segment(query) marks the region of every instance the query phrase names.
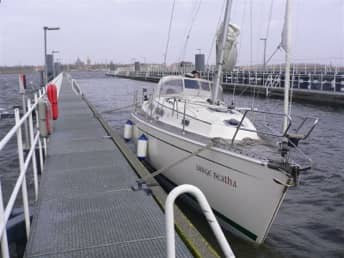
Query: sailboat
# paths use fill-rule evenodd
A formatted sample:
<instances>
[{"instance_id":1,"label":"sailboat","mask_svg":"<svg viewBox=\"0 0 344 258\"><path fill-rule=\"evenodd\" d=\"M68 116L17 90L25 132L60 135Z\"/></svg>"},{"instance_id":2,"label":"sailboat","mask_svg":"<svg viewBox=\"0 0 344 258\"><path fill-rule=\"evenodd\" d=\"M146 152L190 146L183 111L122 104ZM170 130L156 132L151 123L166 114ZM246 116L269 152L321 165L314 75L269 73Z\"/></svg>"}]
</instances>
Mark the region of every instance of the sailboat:
<instances>
[{"instance_id":1,"label":"sailboat","mask_svg":"<svg viewBox=\"0 0 344 258\"><path fill-rule=\"evenodd\" d=\"M203 191L221 224L224 228L258 244L263 243L275 218L289 187L296 185L299 174L302 170L309 169L308 164L305 168L289 159L290 146L296 146L299 141L307 138L315 126L317 121L301 135L300 131L308 118L303 119L296 133L291 133L292 121L287 108L284 114L260 111L251 108L241 109L224 103L221 98L221 82L225 48L228 44L228 35L231 31L230 18L231 5L232 1L227 0L220 42L220 51L217 66L217 72L213 82L198 78L190 78L183 76L164 76L157 85L151 98L145 97L139 107L131 114L134 124L134 135L136 139L143 133L148 140L147 161L159 171L153 175L160 174L173 185L190 184L197 186ZM250 145L260 145L263 141L263 136L270 133L258 131L255 125L249 118L249 113L258 113L266 115L280 115L285 121L284 131L273 136L281 138L277 154L262 158L256 153L250 152Z\"/></svg>"}]
</instances>

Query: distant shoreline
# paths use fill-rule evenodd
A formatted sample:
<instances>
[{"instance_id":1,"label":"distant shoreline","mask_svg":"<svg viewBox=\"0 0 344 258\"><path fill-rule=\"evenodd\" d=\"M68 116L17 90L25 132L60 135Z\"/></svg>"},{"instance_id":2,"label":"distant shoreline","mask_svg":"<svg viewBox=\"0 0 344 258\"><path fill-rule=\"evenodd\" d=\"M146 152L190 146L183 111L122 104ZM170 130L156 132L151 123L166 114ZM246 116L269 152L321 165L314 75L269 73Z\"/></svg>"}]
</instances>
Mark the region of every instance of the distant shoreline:
<instances>
[{"instance_id":1,"label":"distant shoreline","mask_svg":"<svg viewBox=\"0 0 344 258\"><path fill-rule=\"evenodd\" d=\"M43 66L24 65L26 66L0 66L0 74L17 74L26 73L39 72L44 70ZM109 67L105 64L101 64L83 65L69 64L65 65L65 64L61 66L62 70L71 71L88 71L107 70L108 68Z\"/></svg>"},{"instance_id":2,"label":"distant shoreline","mask_svg":"<svg viewBox=\"0 0 344 258\"><path fill-rule=\"evenodd\" d=\"M22 73L35 72L40 70L40 67L30 66L21 66L19 67L0 67L0 74L15 74Z\"/></svg>"}]
</instances>

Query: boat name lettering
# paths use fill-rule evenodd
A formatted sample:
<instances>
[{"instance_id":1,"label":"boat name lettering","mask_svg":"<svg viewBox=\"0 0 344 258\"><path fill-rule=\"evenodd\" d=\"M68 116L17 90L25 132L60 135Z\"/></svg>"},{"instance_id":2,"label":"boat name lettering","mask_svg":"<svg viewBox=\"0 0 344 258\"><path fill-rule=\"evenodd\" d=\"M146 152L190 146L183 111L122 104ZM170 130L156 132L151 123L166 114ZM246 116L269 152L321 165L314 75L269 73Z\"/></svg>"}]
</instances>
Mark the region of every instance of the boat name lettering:
<instances>
[{"instance_id":1,"label":"boat name lettering","mask_svg":"<svg viewBox=\"0 0 344 258\"><path fill-rule=\"evenodd\" d=\"M223 183L235 188L237 187L237 181L226 175L224 175L214 172L210 169L208 169L200 165L197 165L196 163L196 171L198 171L202 173L202 174L212 178L212 179Z\"/></svg>"},{"instance_id":2,"label":"boat name lettering","mask_svg":"<svg viewBox=\"0 0 344 258\"><path fill-rule=\"evenodd\" d=\"M199 165L196 165L196 170L202 173L203 174L208 176L212 176L212 171Z\"/></svg>"}]
</instances>

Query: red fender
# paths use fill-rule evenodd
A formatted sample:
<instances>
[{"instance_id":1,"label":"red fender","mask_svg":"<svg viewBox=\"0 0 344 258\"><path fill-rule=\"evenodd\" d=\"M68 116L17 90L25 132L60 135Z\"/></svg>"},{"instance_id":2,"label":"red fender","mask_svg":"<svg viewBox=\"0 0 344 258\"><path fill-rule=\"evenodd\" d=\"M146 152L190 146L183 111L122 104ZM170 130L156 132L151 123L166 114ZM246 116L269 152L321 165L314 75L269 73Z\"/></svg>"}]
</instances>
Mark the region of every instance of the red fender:
<instances>
[{"instance_id":1,"label":"red fender","mask_svg":"<svg viewBox=\"0 0 344 258\"><path fill-rule=\"evenodd\" d=\"M49 84L47 87L47 93L49 101L51 104L52 112L52 116L53 120L57 120L58 116L58 103L57 92L57 88L55 84Z\"/></svg>"}]
</instances>

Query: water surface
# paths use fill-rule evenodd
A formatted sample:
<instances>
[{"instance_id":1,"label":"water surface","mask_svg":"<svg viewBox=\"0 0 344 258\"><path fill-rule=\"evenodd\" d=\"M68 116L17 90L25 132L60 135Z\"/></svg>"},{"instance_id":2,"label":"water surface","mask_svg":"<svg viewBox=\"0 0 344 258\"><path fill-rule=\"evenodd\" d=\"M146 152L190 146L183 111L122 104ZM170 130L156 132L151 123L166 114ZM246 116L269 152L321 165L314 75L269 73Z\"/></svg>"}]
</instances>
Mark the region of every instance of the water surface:
<instances>
[{"instance_id":1,"label":"water surface","mask_svg":"<svg viewBox=\"0 0 344 258\"><path fill-rule=\"evenodd\" d=\"M305 154L310 156L314 162L312 170L302 173L299 186L290 188L275 221L265 242L262 246L255 246L230 234L226 234L237 257L344 257L344 167L344 132L343 128L344 114L344 109L319 105L294 103L292 107L292 115L315 116L319 118L320 122L308 140L300 145ZM105 77L101 74L93 74L93 78L90 74L79 73L73 75L79 82L88 99L102 112L128 105L133 103L133 95L136 90L140 92L144 88L152 89L155 84L150 83L110 77ZM253 101L255 106L270 111L283 112L283 103L280 99L253 98L249 96L234 97L237 106L251 106ZM124 123L129 118L130 110L126 112L103 113L105 117L115 129L121 130ZM232 99L232 94L226 94L225 99L230 103ZM211 232L202 229L209 237L212 241ZM196 214L193 218L199 218ZM202 220L197 224L203 224Z\"/></svg>"}]
</instances>

